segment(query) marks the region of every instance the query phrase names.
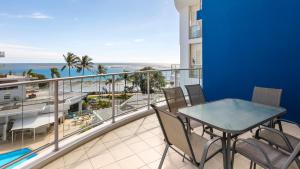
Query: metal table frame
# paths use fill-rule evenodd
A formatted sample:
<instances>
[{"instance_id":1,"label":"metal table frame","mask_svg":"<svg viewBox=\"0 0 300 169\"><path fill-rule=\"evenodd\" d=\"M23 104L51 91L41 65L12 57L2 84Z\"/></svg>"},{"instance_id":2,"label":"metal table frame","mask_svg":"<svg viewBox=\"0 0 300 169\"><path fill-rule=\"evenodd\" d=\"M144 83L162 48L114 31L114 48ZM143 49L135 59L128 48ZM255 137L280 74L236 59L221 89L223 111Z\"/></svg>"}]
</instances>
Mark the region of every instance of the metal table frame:
<instances>
[{"instance_id":1,"label":"metal table frame","mask_svg":"<svg viewBox=\"0 0 300 169\"><path fill-rule=\"evenodd\" d=\"M286 113L286 110L283 111L267 118L252 125L243 130L229 130L216 126L205 121L201 119L195 118L191 116L181 112L180 110L184 109L188 109L191 107L185 107L187 108L183 108L179 109L179 113L189 119L192 119L210 127L218 130L222 132L222 145L223 161L224 169L231 169L234 167L232 166L231 165L231 142L232 138L237 137L237 136L249 131L263 124L276 118L278 118ZM211 105L214 102L210 102ZM222 111L222 108L220 108L220 111ZM190 106L193 107L195 106Z\"/></svg>"}]
</instances>

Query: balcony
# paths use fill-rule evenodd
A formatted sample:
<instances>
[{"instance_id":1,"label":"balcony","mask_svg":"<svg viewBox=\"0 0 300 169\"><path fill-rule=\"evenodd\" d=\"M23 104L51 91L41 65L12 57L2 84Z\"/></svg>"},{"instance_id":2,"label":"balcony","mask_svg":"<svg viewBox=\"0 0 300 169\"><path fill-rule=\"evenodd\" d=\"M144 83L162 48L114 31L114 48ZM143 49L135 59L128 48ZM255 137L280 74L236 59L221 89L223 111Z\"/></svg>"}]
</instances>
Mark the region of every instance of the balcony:
<instances>
[{"instance_id":1,"label":"balcony","mask_svg":"<svg viewBox=\"0 0 300 169\"><path fill-rule=\"evenodd\" d=\"M162 156L165 144L164 137L157 118L148 104L155 103L162 108L166 106L161 87L171 87L202 82L201 68L194 69L177 69L142 71L89 76L66 78L38 81L31 81L0 85L0 87L20 86L26 94L26 98L12 101L1 105L0 117L8 122L8 126L2 123L7 132L2 138L0 153L20 152L21 154L9 163L1 167L15 166L28 168L61 169L73 168L126 169L144 168L149 169L156 169ZM163 168L197 169L188 160L182 161L182 157L170 148L164 163ZM138 77L144 79L146 86L135 86L129 81L125 82L128 87L134 86L132 90L125 90L124 74L133 77ZM205 164L205 168L218 169L223 167L223 156L219 154ZM240 155L236 155L234 168L239 169L249 168L250 161ZM296 136L300 135L299 129L286 123L282 124L287 133ZM159 74L164 77L165 83L158 85L152 81ZM238 138L248 138L252 136L252 132L247 132ZM190 71L200 72L196 77L189 77ZM202 134L202 127L193 129L198 134ZM128 96L121 100L121 96L125 91ZM294 162L290 169L296 169ZM36 97L28 97L34 93ZM208 140L210 135L204 135ZM46 123L43 125L37 124Z\"/></svg>"},{"instance_id":2,"label":"balcony","mask_svg":"<svg viewBox=\"0 0 300 169\"><path fill-rule=\"evenodd\" d=\"M64 151L74 148L65 146L75 142L77 147L85 141L101 135L115 128L153 113L149 106L152 103L164 105L164 99L161 88L166 87L182 86L188 84L198 83L202 80L198 77L194 78L188 78L190 69L169 69L167 70L156 70L132 72L97 75L54 79L18 82L1 84L0 88L18 87L14 94L19 93L20 97L12 97L10 101L0 102L0 155L8 155L17 154L10 163L0 163L1 167L16 166L23 162L21 165L27 165L33 161L41 161L50 158L50 153ZM131 132L127 131L120 134L128 136ZM160 77L159 81L154 79Z\"/></svg>"},{"instance_id":3,"label":"balcony","mask_svg":"<svg viewBox=\"0 0 300 169\"><path fill-rule=\"evenodd\" d=\"M190 25L189 32L189 37L190 39L201 38L202 36L202 26L200 24L196 24L191 26Z\"/></svg>"},{"instance_id":4,"label":"balcony","mask_svg":"<svg viewBox=\"0 0 300 169\"><path fill-rule=\"evenodd\" d=\"M46 166L42 169L80 168L89 169L97 168L104 169L157 169L165 146L163 134L160 128L156 115L151 115L135 121L114 130L102 136L98 137L57 159ZM170 150L164 163L163 168L168 169L197 169L190 162L186 160L183 163L182 157L172 150ZM223 168L223 162L222 155L219 155L205 164L205 168L210 169L219 169ZM237 169L248 169L250 162L238 154L236 157L234 168ZM283 125L287 132L292 133L299 136L300 132L295 127L284 124ZM243 138L252 137L250 132L240 136ZM202 130L203 129L199 128L194 131L201 134ZM298 167L294 164L289 169L295 169Z\"/></svg>"}]
</instances>

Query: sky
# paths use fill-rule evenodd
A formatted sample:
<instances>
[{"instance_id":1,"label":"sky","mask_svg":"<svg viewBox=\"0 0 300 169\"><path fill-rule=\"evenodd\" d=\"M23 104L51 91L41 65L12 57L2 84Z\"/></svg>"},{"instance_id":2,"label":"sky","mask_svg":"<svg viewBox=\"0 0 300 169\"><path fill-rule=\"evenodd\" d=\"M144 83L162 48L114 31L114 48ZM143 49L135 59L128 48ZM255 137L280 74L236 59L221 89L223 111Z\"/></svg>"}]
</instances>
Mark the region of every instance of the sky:
<instances>
[{"instance_id":1,"label":"sky","mask_svg":"<svg viewBox=\"0 0 300 169\"><path fill-rule=\"evenodd\" d=\"M1 0L0 11L0 51L5 51L6 57L0 59L0 63L59 63L64 61L62 55L68 52L72 52L79 56L88 55L93 58L94 63L103 63L179 63L179 17L174 5L174 0L25 0Z\"/></svg>"}]
</instances>

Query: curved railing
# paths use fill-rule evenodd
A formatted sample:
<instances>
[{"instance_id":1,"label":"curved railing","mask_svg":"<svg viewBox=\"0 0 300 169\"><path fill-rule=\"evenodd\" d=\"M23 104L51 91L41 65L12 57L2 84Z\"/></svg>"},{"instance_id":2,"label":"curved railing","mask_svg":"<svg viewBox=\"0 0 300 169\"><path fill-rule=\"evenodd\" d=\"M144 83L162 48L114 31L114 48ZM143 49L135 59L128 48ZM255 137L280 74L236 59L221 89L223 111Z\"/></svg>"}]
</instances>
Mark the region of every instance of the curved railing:
<instances>
[{"instance_id":1,"label":"curved railing","mask_svg":"<svg viewBox=\"0 0 300 169\"><path fill-rule=\"evenodd\" d=\"M3 127L1 147L0 154L10 152L27 147L32 149L31 153L27 153L0 167L4 168L15 165L21 161L38 154L42 150L52 148L56 151L60 150L59 143L66 139L78 134L83 133L97 126L107 123L113 124L118 122L118 117L127 115L138 110L149 110L151 103L165 102L161 89L167 87L182 86L188 84L202 83L201 68L195 69L175 69L155 70L128 72L104 74L72 77L41 80L27 81L12 83L0 84L0 89L9 87L18 86L12 91L6 91L7 93L19 92L19 98L12 98L8 102L0 104L0 121ZM191 72L199 71L199 77L191 76Z\"/></svg>"},{"instance_id":2,"label":"curved railing","mask_svg":"<svg viewBox=\"0 0 300 169\"><path fill-rule=\"evenodd\" d=\"M202 36L202 28L201 24L196 24L189 27L189 37L190 39L201 38Z\"/></svg>"}]
</instances>

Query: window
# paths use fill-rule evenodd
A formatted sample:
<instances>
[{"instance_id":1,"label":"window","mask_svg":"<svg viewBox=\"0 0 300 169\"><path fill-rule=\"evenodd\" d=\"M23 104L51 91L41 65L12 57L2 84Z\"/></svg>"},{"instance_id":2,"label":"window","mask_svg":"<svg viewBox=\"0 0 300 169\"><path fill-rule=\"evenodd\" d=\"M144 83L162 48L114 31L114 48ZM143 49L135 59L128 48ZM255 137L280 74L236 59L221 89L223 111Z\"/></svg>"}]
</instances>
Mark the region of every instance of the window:
<instances>
[{"instance_id":1,"label":"window","mask_svg":"<svg viewBox=\"0 0 300 169\"><path fill-rule=\"evenodd\" d=\"M190 64L190 68L202 68L202 44L198 43L194 44L191 44L190 47L190 56L189 60ZM198 78L199 76L199 70L191 70L190 74L190 78Z\"/></svg>"},{"instance_id":2,"label":"window","mask_svg":"<svg viewBox=\"0 0 300 169\"><path fill-rule=\"evenodd\" d=\"M0 91L5 90L11 90L18 89L18 86L14 86L10 87L6 87L0 88Z\"/></svg>"},{"instance_id":3,"label":"window","mask_svg":"<svg viewBox=\"0 0 300 169\"><path fill-rule=\"evenodd\" d=\"M4 100L9 100L11 97L11 95L9 94L5 94L4 96Z\"/></svg>"},{"instance_id":4,"label":"window","mask_svg":"<svg viewBox=\"0 0 300 169\"><path fill-rule=\"evenodd\" d=\"M189 25L190 39L199 38L202 36L202 24L201 20L197 20L197 12L200 8L199 6L201 5L194 5L189 7Z\"/></svg>"}]
</instances>

